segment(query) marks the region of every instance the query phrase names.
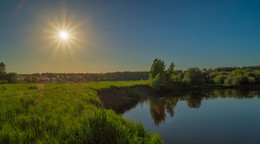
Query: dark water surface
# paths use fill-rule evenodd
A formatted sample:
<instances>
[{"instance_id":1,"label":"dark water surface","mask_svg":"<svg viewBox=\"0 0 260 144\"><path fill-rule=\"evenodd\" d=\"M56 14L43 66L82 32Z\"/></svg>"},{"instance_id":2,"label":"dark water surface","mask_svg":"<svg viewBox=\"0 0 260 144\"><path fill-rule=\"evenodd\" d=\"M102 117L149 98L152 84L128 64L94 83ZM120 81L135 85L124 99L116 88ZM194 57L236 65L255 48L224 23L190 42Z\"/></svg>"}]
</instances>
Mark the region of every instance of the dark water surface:
<instances>
[{"instance_id":1,"label":"dark water surface","mask_svg":"<svg viewBox=\"0 0 260 144\"><path fill-rule=\"evenodd\" d=\"M245 144L249 143L260 144L260 91L218 90L202 92L191 92L178 96L163 96L153 97L139 103L134 107L123 114L127 119L140 122L148 129L154 132L158 132L162 137L166 144L178 144L182 143L205 144L234 143Z\"/></svg>"}]
</instances>

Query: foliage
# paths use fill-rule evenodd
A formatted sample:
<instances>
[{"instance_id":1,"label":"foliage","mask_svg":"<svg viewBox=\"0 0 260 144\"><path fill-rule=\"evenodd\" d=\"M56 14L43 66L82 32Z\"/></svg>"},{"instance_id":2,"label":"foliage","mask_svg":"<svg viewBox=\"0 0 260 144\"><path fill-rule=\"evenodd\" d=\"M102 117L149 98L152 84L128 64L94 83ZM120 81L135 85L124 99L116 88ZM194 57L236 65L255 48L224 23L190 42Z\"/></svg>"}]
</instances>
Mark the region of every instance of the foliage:
<instances>
[{"instance_id":1,"label":"foliage","mask_svg":"<svg viewBox=\"0 0 260 144\"><path fill-rule=\"evenodd\" d=\"M229 86L234 84L232 82L233 78L232 76L228 76L224 81L224 84Z\"/></svg>"},{"instance_id":2,"label":"foliage","mask_svg":"<svg viewBox=\"0 0 260 144\"><path fill-rule=\"evenodd\" d=\"M223 84L227 76L225 75L220 74L216 76L215 76L213 80L215 82L213 83L219 84Z\"/></svg>"},{"instance_id":3,"label":"foliage","mask_svg":"<svg viewBox=\"0 0 260 144\"><path fill-rule=\"evenodd\" d=\"M165 66L164 61L157 58L155 59L154 60L149 73L151 78L155 78L158 74L164 74L165 72Z\"/></svg>"},{"instance_id":4,"label":"foliage","mask_svg":"<svg viewBox=\"0 0 260 144\"><path fill-rule=\"evenodd\" d=\"M2 61L0 64L0 74L4 74L6 71L6 66Z\"/></svg>"},{"instance_id":5,"label":"foliage","mask_svg":"<svg viewBox=\"0 0 260 144\"><path fill-rule=\"evenodd\" d=\"M39 83L44 82L80 82L99 81L120 81L139 80L148 80L149 74L148 72L142 72L136 71L138 72L121 72L101 73L44 73L38 74L40 73L28 74L20 74L19 77L21 82Z\"/></svg>"},{"instance_id":6,"label":"foliage","mask_svg":"<svg viewBox=\"0 0 260 144\"><path fill-rule=\"evenodd\" d=\"M214 82L220 84L224 84L228 86L234 86L250 84L254 84L256 82L255 77L252 76L256 76L256 74L247 69L245 70L241 69L237 69L228 73L226 74L228 75L222 75L220 74L214 77Z\"/></svg>"},{"instance_id":7,"label":"foliage","mask_svg":"<svg viewBox=\"0 0 260 144\"><path fill-rule=\"evenodd\" d=\"M186 72L183 79L183 82L195 85L200 85L204 84L203 74L201 70L198 68L189 68Z\"/></svg>"},{"instance_id":8,"label":"foliage","mask_svg":"<svg viewBox=\"0 0 260 144\"><path fill-rule=\"evenodd\" d=\"M157 58L153 61L151 68L151 69L149 73L149 81L150 81L149 85L153 88L157 90L165 89L169 90L174 88L174 77L176 74L174 70L175 64L172 62L167 70L165 70L165 66L164 61Z\"/></svg>"},{"instance_id":9,"label":"foliage","mask_svg":"<svg viewBox=\"0 0 260 144\"><path fill-rule=\"evenodd\" d=\"M6 66L2 61L0 64L0 83L17 83L18 81L18 75L15 73L6 73Z\"/></svg>"},{"instance_id":10,"label":"foliage","mask_svg":"<svg viewBox=\"0 0 260 144\"><path fill-rule=\"evenodd\" d=\"M5 80L6 80L10 83L17 83L18 81L18 75L15 73L7 73L5 76Z\"/></svg>"},{"instance_id":11,"label":"foliage","mask_svg":"<svg viewBox=\"0 0 260 144\"><path fill-rule=\"evenodd\" d=\"M7 84L9 82L6 80L0 80L0 84Z\"/></svg>"},{"instance_id":12,"label":"foliage","mask_svg":"<svg viewBox=\"0 0 260 144\"><path fill-rule=\"evenodd\" d=\"M214 71L221 72L225 71L226 72L231 72L237 69L247 69L256 70L260 70L260 66L246 66L244 67L221 67L214 69Z\"/></svg>"},{"instance_id":13,"label":"foliage","mask_svg":"<svg viewBox=\"0 0 260 144\"><path fill-rule=\"evenodd\" d=\"M248 83L252 84L255 83L255 78L253 77L248 77Z\"/></svg>"},{"instance_id":14,"label":"foliage","mask_svg":"<svg viewBox=\"0 0 260 144\"><path fill-rule=\"evenodd\" d=\"M158 73L154 79L151 79L150 86L155 89L158 90L159 90L164 87L166 86L166 79L164 74L162 73L161 75L159 72L159 75Z\"/></svg>"},{"instance_id":15,"label":"foliage","mask_svg":"<svg viewBox=\"0 0 260 144\"><path fill-rule=\"evenodd\" d=\"M169 67L166 71L166 73L169 77L170 76L175 72L174 70L175 66L173 62L172 61Z\"/></svg>"},{"instance_id":16,"label":"foliage","mask_svg":"<svg viewBox=\"0 0 260 144\"><path fill-rule=\"evenodd\" d=\"M2 62L0 64L0 81L4 80L4 78L6 71L5 73L6 67L5 69L6 65Z\"/></svg>"},{"instance_id":17,"label":"foliage","mask_svg":"<svg viewBox=\"0 0 260 144\"><path fill-rule=\"evenodd\" d=\"M216 84L228 86L237 86L251 84L260 84L260 66L253 66L238 68L240 67L227 67L212 69L203 69L203 71L196 67L194 68L190 68L184 72L179 70L174 70L175 65L172 62L167 70L165 70L165 65L163 60L156 58L153 62L151 69L149 73L149 85L153 88L157 90L170 90L174 89L183 88L195 85L200 86L204 84Z\"/></svg>"}]
</instances>

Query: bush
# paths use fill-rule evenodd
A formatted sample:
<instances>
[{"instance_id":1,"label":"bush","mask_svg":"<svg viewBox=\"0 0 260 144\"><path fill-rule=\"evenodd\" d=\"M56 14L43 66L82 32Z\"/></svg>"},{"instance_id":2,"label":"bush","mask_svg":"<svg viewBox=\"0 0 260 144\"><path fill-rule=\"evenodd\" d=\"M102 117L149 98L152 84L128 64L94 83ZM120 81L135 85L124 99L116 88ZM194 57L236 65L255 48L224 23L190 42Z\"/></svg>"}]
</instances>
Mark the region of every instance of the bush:
<instances>
[{"instance_id":1,"label":"bush","mask_svg":"<svg viewBox=\"0 0 260 144\"><path fill-rule=\"evenodd\" d=\"M149 82L150 87L154 88L154 89L158 90L164 87L165 87L165 82L166 80L164 75L159 73L159 75L158 73L154 79L150 79L150 84Z\"/></svg>"},{"instance_id":2,"label":"bush","mask_svg":"<svg viewBox=\"0 0 260 144\"><path fill-rule=\"evenodd\" d=\"M223 84L225 80L227 77L228 76L222 75L218 75L216 76L215 76L213 80L215 82L213 83L219 84Z\"/></svg>"},{"instance_id":3,"label":"bush","mask_svg":"<svg viewBox=\"0 0 260 144\"><path fill-rule=\"evenodd\" d=\"M164 89L170 90L173 89L175 81L174 79L173 79L176 74L174 70L175 64L172 62L167 70L165 70L165 66L164 61L157 58L153 61L151 68L151 69L149 73L149 78L150 82L149 83L150 87L151 87L157 90Z\"/></svg>"},{"instance_id":4,"label":"bush","mask_svg":"<svg viewBox=\"0 0 260 144\"><path fill-rule=\"evenodd\" d=\"M198 68L189 68L186 72L183 79L183 82L188 83L195 85L200 85L204 84L203 74L201 70Z\"/></svg>"},{"instance_id":5,"label":"bush","mask_svg":"<svg viewBox=\"0 0 260 144\"><path fill-rule=\"evenodd\" d=\"M251 84L255 83L255 78L253 77L248 77L248 82Z\"/></svg>"},{"instance_id":6,"label":"bush","mask_svg":"<svg viewBox=\"0 0 260 144\"><path fill-rule=\"evenodd\" d=\"M244 75L236 75L238 76L234 76L232 81L232 85L236 85L247 84L248 82L248 77Z\"/></svg>"},{"instance_id":7,"label":"bush","mask_svg":"<svg viewBox=\"0 0 260 144\"><path fill-rule=\"evenodd\" d=\"M18 77L16 73L7 73L5 76L5 80L6 80L10 83L17 83L18 81Z\"/></svg>"},{"instance_id":8,"label":"bush","mask_svg":"<svg viewBox=\"0 0 260 144\"><path fill-rule=\"evenodd\" d=\"M232 84L233 77L232 76L228 76L224 81L224 84L227 85L231 86Z\"/></svg>"},{"instance_id":9,"label":"bush","mask_svg":"<svg viewBox=\"0 0 260 144\"><path fill-rule=\"evenodd\" d=\"M165 66L164 61L157 58L154 60L149 73L151 78L155 78L157 75L158 74L160 73L161 74L165 72Z\"/></svg>"},{"instance_id":10,"label":"bush","mask_svg":"<svg viewBox=\"0 0 260 144\"><path fill-rule=\"evenodd\" d=\"M0 84L7 84L9 82L7 80L3 80L1 81L0 79Z\"/></svg>"},{"instance_id":11,"label":"bush","mask_svg":"<svg viewBox=\"0 0 260 144\"><path fill-rule=\"evenodd\" d=\"M226 78L224 82L224 84L231 86L241 85L246 84L251 84L255 83L255 78L253 77L249 77L245 75L240 74L238 75L231 75Z\"/></svg>"}]
</instances>

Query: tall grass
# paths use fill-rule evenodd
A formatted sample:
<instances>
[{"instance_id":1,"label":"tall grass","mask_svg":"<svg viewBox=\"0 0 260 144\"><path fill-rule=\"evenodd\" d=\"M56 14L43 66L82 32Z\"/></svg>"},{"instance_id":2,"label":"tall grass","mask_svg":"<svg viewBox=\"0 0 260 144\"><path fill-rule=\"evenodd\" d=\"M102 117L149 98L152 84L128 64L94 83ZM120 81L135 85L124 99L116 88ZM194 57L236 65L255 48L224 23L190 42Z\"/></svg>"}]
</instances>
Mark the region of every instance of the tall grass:
<instances>
[{"instance_id":1,"label":"tall grass","mask_svg":"<svg viewBox=\"0 0 260 144\"><path fill-rule=\"evenodd\" d=\"M0 143L6 144L13 143L17 144L22 143L80 143L88 143L92 144L101 143L107 144L122 143L162 143L161 138L156 134L151 134L145 130L141 124L129 121L110 110L102 109L96 90L104 88L108 88L112 85L119 86L128 86L145 83L145 81L141 81L139 82L110 82L84 83L48 84L18 84L0 85Z\"/></svg>"}]
</instances>

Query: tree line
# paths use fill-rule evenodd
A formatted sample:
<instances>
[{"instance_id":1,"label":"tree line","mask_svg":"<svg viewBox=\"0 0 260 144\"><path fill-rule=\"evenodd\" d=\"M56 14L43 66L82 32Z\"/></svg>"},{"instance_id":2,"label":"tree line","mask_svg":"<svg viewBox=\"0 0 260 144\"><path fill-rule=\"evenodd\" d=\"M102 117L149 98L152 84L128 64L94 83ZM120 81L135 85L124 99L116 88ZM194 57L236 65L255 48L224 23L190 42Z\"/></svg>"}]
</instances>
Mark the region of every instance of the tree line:
<instances>
[{"instance_id":1,"label":"tree line","mask_svg":"<svg viewBox=\"0 0 260 144\"><path fill-rule=\"evenodd\" d=\"M19 75L20 77L20 81L27 82L80 82L99 81L119 81L138 80L148 80L149 73L140 71L141 72L120 72L100 73L45 73L25 74Z\"/></svg>"},{"instance_id":2,"label":"tree line","mask_svg":"<svg viewBox=\"0 0 260 144\"><path fill-rule=\"evenodd\" d=\"M193 86L202 86L206 84L218 85L227 86L236 86L252 84L260 84L260 66L241 67L243 68L237 67L228 67L212 69L204 69L202 70L196 67L190 68L184 71L174 70L175 66L172 61L167 69L163 60L156 58L154 60L149 73L149 85L153 88L159 90L163 89L165 90L169 90L186 87Z\"/></svg>"},{"instance_id":3,"label":"tree line","mask_svg":"<svg viewBox=\"0 0 260 144\"><path fill-rule=\"evenodd\" d=\"M252 84L260 84L260 66L236 67L224 67L213 69L200 69L196 67L190 68L184 71L182 70L175 70L175 66L172 61L167 69L165 64L163 60L156 58L153 63L149 72L145 71L129 72L122 72L100 73L45 73L23 74L19 74L12 72L6 73L6 66L2 61L0 64L0 83L35 82L78 82L101 81L117 81L140 80L149 80L149 85L155 89L169 89L185 87L190 86L202 86L206 84L219 85L230 86L234 86Z\"/></svg>"},{"instance_id":4,"label":"tree line","mask_svg":"<svg viewBox=\"0 0 260 144\"><path fill-rule=\"evenodd\" d=\"M79 82L100 81L119 81L140 80L148 80L149 74L150 73L146 71L126 72L120 72L100 73L41 73L27 74L7 73L6 70L6 66L2 61L0 64L0 84L3 83L18 83L16 82L25 83L52 82Z\"/></svg>"}]
</instances>

